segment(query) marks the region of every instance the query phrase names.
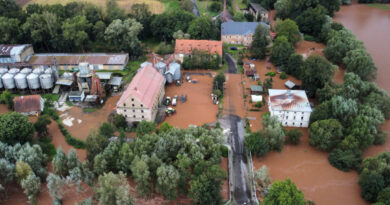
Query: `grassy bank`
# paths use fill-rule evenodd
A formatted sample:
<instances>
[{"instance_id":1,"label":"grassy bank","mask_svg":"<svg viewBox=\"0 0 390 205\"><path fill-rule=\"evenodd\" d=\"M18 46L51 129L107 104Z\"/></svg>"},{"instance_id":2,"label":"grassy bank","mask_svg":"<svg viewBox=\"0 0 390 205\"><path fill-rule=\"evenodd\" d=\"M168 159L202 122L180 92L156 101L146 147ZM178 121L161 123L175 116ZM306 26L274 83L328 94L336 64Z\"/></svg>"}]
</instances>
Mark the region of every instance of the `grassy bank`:
<instances>
[{"instance_id":1,"label":"grassy bank","mask_svg":"<svg viewBox=\"0 0 390 205\"><path fill-rule=\"evenodd\" d=\"M385 4L381 4L375 3L373 4L368 4L369 7L378 8L379 9L386 10L390 10L390 6L389 6Z\"/></svg>"}]
</instances>

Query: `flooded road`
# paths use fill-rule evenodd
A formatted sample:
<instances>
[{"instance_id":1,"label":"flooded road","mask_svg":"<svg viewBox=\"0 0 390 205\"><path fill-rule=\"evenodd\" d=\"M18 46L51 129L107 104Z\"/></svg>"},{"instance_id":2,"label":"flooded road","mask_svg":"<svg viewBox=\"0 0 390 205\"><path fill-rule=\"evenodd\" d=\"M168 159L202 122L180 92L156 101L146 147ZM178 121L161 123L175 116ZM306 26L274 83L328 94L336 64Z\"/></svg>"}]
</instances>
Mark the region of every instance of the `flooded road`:
<instances>
[{"instance_id":1,"label":"flooded road","mask_svg":"<svg viewBox=\"0 0 390 205\"><path fill-rule=\"evenodd\" d=\"M334 20L341 23L355 34L359 40L363 41L367 50L371 55L378 69L376 81L379 87L390 93L390 60L389 56L390 50L390 10L383 10L378 8L374 8L367 5L354 3L356 4L348 6L343 6L340 11L335 14ZM372 146L364 152L364 157L376 155L384 151L390 151L390 141L388 137L386 144L379 146ZM381 127L384 131L390 133L390 122L388 119Z\"/></svg>"}]
</instances>

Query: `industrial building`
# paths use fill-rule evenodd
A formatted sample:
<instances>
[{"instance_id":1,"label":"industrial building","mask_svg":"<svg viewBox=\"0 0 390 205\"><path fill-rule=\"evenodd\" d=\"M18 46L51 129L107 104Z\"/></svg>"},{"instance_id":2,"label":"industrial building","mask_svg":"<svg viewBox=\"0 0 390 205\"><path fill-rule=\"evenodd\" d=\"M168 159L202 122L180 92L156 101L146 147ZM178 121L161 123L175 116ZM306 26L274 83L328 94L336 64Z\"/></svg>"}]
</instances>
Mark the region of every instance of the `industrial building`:
<instances>
[{"instance_id":1,"label":"industrial building","mask_svg":"<svg viewBox=\"0 0 390 205\"><path fill-rule=\"evenodd\" d=\"M306 94L304 90L289 90L273 89L269 89L269 103L268 103L271 116L276 116L283 126L290 127L309 127L309 121L312 110Z\"/></svg>"},{"instance_id":2,"label":"industrial building","mask_svg":"<svg viewBox=\"0 0 390 205\"><path fill-rule=\"evenodd\" d=\"M190 56L194 50L204 51L205 52L211 55L217 55L222 56L223 54L223 45L222 41L202 40L193 40L181 39L177 39L175 45L175 59L178 61L183 62L184 56Z\"/></svg>"},{"instance_id":3,"label":"industrial building","mask_svg":"<svg viewBox=\"0 0 390 205\"><path fill-rule=\"evenodd\" d=\"M164 78L162 74L158 72L152 65L148 64L140 70L134 77L126 90L121 97L117 103L116 108L117 113L124 116L129 124L133 124L144 120L153 122L156 117L160 103L163 98L165 93L164 86Z\"/></svg>"}]
</instances>

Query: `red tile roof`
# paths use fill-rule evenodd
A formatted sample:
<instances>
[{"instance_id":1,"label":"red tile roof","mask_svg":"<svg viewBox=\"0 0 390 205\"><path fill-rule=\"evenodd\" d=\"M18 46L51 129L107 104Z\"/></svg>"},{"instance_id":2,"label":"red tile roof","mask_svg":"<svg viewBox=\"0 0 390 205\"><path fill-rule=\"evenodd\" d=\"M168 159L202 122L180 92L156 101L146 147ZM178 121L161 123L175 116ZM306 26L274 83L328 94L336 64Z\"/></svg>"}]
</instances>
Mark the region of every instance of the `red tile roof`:
<instances>
[{"instance_id":1,"label":"red tile roof","mask_svg":"<svg viewBox=\"0 0 390 205\"><path fill-rule=\"evenodd\" d=\"M134 77L126 90L122 95L117 104L118 108L124 105L123 104L129 97L133 97L141 101L144 106L151 109L158 94L160 90L163 85L164 77L151 65L147 65L140 70Z\"/></svg>"},{"instance_id":2,"label":"red tile roof","mask_svg":"<svg viewBox=\"0 0 390 205\"><path fill-rule=\"evenodd\" d=\"M15 97L14 100L14 108L16 112L28 112L37 111L41 111L41 96L39 95L31 95L29 96L23 96Z\"/></svg>"},{"instance_id":3,"label":"red tile roof","mask_svg":"<svg viewBox=\"0 0 390 205\"><path fill-rule=\"evenodd\" d=\"M175 49L175 53L178 54L191 54L193 50L198 49L196 50L205 51L210 54L214 54L217 53L222 56L222 49L223 45L222 41L201 40L187 40L180 39L176 40Z\"/></svg>"}]
</instances>

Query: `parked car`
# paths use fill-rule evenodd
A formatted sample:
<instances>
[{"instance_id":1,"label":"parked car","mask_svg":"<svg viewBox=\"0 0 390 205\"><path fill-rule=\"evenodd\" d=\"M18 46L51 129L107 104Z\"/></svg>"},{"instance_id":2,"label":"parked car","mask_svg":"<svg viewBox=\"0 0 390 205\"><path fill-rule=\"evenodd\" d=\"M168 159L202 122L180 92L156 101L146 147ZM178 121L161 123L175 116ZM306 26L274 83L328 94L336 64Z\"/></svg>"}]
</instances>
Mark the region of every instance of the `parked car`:
<instances>
[{"instance_id":1,"label":"parked car","mask_svg":"<svg viewBox=\"0 0 390 205\"><path fill-rule=\"evenodd\" d=\"M230 50L238 50L237 47L233 47L235 46L231 47L230 46Z\"/></svg>"},{"instance_id":2,"label":"parked car","mask_svg":"<svg viewBox=\"0 0 390 205\"><path fill-rule=\"evenodd\" d=\"M165 99L163 104L166 106L170 105L171 101L171 99L168 95Z\"/></svg>"},{"instance_id":3,"label":"parked car","mask_svg":"<svg viewBox=\"0 0 390 205\"><path fill-rule=\"evenodd\" d=\"M169 116L176 113L176 110L171 107L168 107L165 112L167 112L165 113Z\"/></svg>"},{"instance_id":4,"label":"parked car","mask_svg":"<svg viewBox=\"0 0 390 205\"><path fill-rule=\"evenodd\" d=\"M176 94L172 100L172 106L176 106L177 104L178 97Z\"/></svg>"}]
</instances>

